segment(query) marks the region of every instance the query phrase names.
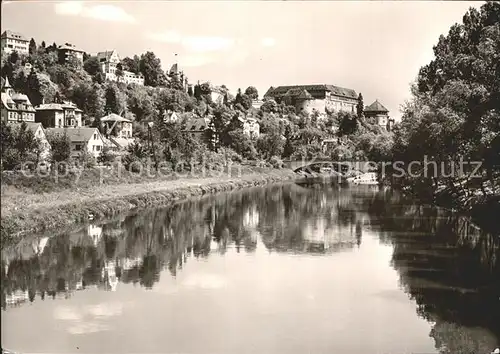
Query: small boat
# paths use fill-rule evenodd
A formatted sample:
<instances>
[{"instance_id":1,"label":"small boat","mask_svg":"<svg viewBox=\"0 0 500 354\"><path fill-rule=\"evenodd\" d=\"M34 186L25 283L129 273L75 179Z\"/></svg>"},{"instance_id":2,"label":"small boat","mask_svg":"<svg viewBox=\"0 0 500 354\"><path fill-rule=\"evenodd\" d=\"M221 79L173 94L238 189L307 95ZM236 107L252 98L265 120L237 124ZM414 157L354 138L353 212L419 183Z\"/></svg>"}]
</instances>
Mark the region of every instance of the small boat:
<instances>
[{"instance_id":1,"label":"small boat","mask_svg":"<svg viewBox=\"0 0 500 354\"><path fill-rule=\"evenodd\" d=\"M373 172L367 172L369 173L364 173L359 175L347 178L347 182L352 184L361 185L376 185L380 184L377 178L377 173Z\"/></svg>"}]
</instances>

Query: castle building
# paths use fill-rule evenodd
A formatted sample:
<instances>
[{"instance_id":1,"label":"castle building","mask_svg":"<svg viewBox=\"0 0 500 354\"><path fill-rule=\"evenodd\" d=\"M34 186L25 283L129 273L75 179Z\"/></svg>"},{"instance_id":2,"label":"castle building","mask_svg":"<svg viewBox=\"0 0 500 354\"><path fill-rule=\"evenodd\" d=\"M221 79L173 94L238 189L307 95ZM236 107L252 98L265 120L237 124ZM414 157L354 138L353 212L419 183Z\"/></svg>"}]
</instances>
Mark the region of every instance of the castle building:
<instances>
[{"instance_id":1,"label":"castle building","mask_svg":"<svg viewBox=\"0 0 500 354\"><path fill-rule=\"evenodd\" d=\"M17 53L26 55L29 54L29 40L20 33L14 32L9 30L5 30L1 35L0 39L0 43L1 51L5 53L9 54L14 51L18 52Z\"/></svg>"},{"instance_id":2,"label":"castle building","mask_svg":"<svg viewBox=\"0 0 500 354\"><path fill-rule=\"evenodd\" d=\"M18 122L35 122L35 110L28 97L23 94L15 92L9 82L8 78L6 76L1 92L1 118L5 123Z\"/></svg>"},{"instance_id":3,"label":"castle building","mask_svg":"<svg viewBox=\"0 0 500 354\"><path fill-rule=\"evenodd\" d=\"M123 82L127 84L131 84L144 85L144 77L140 74L136 74L132 72L125 70L121 70L121 76L117 67L121 60L116 50L110 50L112 51L98 52L96 55L100 65L102 71L105 75L105 79L110 81Z\"/></svg>"},{"instance_id":4,"label":"castle building","mask_svg":"<svg viewBox=\"0 0 500 354\"><path fill-rule=\"evenodd\" d=\"M391 131L394 123L394 119L390 118L388 114L389 113L388 109L383 106L377 99L370 105L365 107L364 112L364 116L368 119L372 120L372 122L384 128L388 131Z\"/></svg>"},{"instance_id":5,"label":"castle building","mask_svg":"<svg viewBox=\"0 0 500 354\"><path fill-rule=\"evenodd\" d=\"M354 90L325 84L316 84L314 85L302 85L270 87L264 96L264 99L273 99L278 103L284 103L295 107L297 113L304 112L310 114L316 111L322 114L329 112L337 112L342 111L351 113L355 113L358 100L358 95Z\"/></svg>"}]
</instances>

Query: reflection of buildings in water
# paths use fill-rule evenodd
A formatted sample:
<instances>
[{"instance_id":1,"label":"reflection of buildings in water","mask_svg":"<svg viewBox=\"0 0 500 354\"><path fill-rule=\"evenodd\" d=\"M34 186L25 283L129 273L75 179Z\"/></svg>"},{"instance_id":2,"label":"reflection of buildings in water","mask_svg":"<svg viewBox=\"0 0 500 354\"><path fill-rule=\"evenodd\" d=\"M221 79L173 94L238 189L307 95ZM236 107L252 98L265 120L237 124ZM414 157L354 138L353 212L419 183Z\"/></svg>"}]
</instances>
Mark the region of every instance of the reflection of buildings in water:
<instances>
[{"instance_id":1,"label":"reflection of buildings in water","mask_svg":"<svg viewBox=\"0 0 500 354\"><path fill-rule=\"evenodd\" d=\"M125 271L132 269L135 267L140 267L142 263L142 257L137 257L135 258L125 258L118 260L118 264L121 269Z\"/></svg>"},{"instance_id":2,"label":"reflection of buildings in water","mask_svg":"<svg viewBox=\"0 0 500 354\"><path fill-rule=\"evenodd\" d=\"M40 255L44 250L46 246L49 239L49 237L43 237L38 240L33 242L32 246L33 248L33 250L36 255Z\"/></svg>"},{"instance_id":3,"label":"reflection of buildings in water","mask_svg":"<svg viewBox=\"0 0 500 354\"><path fill-rule=\"evenodd\" d=\"M252 208L248 208L244 213L243 218L243 227L248 228L255 228L258 226L259 220L259 213L256 205L253 205Z\"/></svg>"},{"instance_id":4,"label":"reflection of buildings in water","mask_svg":"<svg viewBox=\"0 0 500 354\"><path fill-rule=\"evenodd\" d=\"M10 294L6 295L6 305L11 307L18 306L28 301L29 301L29 293L28 291L16 290Z\"/></svg>"},{"instance_id":5,"label":"reflection of buildings in water","mask_svg":"<svg viewBox=\"0 0 500 354\"><path fill-rule=\"evenodd\" d=\"M309 244L309 248L313 247L313 249L320 248L324 250L335 249L350 248L356 244L358 244L357 234L352 232L349 227L342 227L338 223L336 228L332 225L328 225L327 221L323 218L317 218L313 220L310 220L302 229L303 239Z\"/></svg>"},{"instance_id":6,"label":"reflection of buildings in water","mask_svg":"<svg viewBox=\"0 0 500 354\"><path fill-rule=\"evenodd\" d=\"M93 225L89 225L87 229L87 233L89 237L90 236L94 244L94 246L97 246L99 242L102 237L103 231L102 233L102 228L101 226Z\"/></svg>"},{"instance_id":7,"label":"reflection of buildings in water","mask_svg":"<svg viewBox=\"0 0 500 354\"><path fill-rule=\"evenodd\" d=\"M118 279L116 275L115 261L108 261L102 269L101 274L102 279L103 283L99 286L105 290L112 291L116 291L118 283Z\"/></svg>"}]
</instances>

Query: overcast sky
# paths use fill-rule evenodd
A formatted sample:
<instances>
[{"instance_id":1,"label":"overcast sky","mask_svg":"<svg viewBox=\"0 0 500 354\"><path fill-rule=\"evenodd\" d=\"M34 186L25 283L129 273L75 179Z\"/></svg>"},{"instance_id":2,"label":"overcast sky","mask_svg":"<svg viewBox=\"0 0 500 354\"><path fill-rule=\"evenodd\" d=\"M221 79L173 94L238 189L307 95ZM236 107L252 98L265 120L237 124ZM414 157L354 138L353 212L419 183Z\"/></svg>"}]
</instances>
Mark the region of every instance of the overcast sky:
<instances>
[{"instance_id":1,"label":"overcast sky","mask_svg":"<svg viewBox=\"0 0 500 354\"><path fill-rule=\"evenodd\" d=\"M191 82L208 80L217 85L225 84L234 92L239 87L256 86L261 97L270 86L301 84L325 83L353 89L363 94L366 106L377 99L389 109L392 116L399 117L399 105L409 98L409 83L415 79L420 67L433 59L432 47L436 44L440 34L445 34L451 25L460 21L470 6L480 7L482 3L447 1L394 2L384 1L302 1L251 1L247 2L211 1L163 1L62 2L26 1L6 2L2 1L2 31L8 29L19 32L39 42L72 43L89 53L114 49L123 57L151 50L160 58L166 70L175 60L174 53L178 54L178 61Z\"/></svg>"}]
</instances>

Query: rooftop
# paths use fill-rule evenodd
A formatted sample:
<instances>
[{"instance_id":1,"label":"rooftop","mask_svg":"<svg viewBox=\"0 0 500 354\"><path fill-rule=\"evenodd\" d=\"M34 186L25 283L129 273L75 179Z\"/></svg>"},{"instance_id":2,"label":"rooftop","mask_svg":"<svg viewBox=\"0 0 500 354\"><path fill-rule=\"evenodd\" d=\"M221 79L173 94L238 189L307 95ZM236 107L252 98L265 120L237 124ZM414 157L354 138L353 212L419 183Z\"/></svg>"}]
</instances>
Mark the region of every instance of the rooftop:
<instances>
[{"instance_id":1,"label":"rooftop","mask_svg":"<svg viewBox=\"0 0 500 354\"><path fill-rule=\"evenodd\" d=\"M386 113L389 112L387 108L386 108L377 100L363 110L366 112L382 112Z\"/></svg>"},{"instance_id":2,"label":"rooftop","mask_svg":"<svg viewBox=\"0 0 500 354\"><path fill-rule=\"evenodd\" d=\"M103 122L116 122L114 121L121 122L132 122L131 120L120 116L120 115L113 113L101 118L100 121Z\"/></svg>"},{"instance_id":3,"label":"rooftop","mask_svg":"<svg viewBox=\"0 0 500 354\"><path fill-rule=\"evenodd\" d=\"M59 111L63 111L66 109L74 109L79 112L84 112L76 106L76 105L71 102L64 102L62 103L52 103L42 104L36 107L37 112L38 111L52 111L56 110Z\"/></svg>"},{"instance_id":4,"label":"rooftop","mask_svg":"<svg viewBox=\"0 0 500 354\"><path fill-rule=\"evenodd\" d=\"M311 85L301 85L283 86L279 86L275 88L271 87L264 96L281 96L286 95L289 90L294 90L291 92L300 92L304 90L308 91L310 94L314 92L323 92L328 91L332 93L333 95L356 99L358 98L356 91L352 89L349 89L327 84L315 84Z\"/></svg>"},{"instance_id":5,"label":"rooftop","mask_svg":"<svg viewBox=\"0 0 500 354\"><path fill-rule=\"evenodd\" d=\"M60 50L69 50L78 52L82 52L83 53L84 51L69 43L65 43L64 45L61 45L57 48Z\"/></svg>"},{"instance_id":6,"label":"rooftop","mask_svg":"<svg viewBox=\"0 0 500 354\"><path fill-rule=\"evenodd\" d=\"M88 142L92 137L94 133L98 132L97 128L81 127L76 128L47 128L47 132L58 134L66 134L71 142Z\"/></svg>"},{"instance_id":7,"label":"rooftop","mask_svg":"<svg viewBox=\"0 0 500 354\"><path fill-rule=\"evenodd\" d=\"M1 38L11 38L27 42L29 41L24 35L18 32L16 32L9 30L7 30L2 33Z\"/></svg>"}]
</instances>

